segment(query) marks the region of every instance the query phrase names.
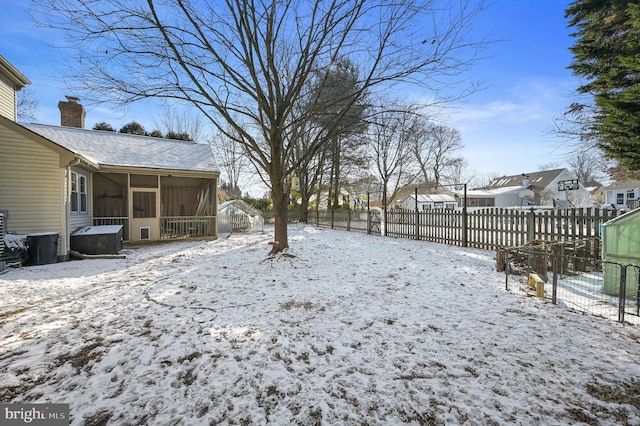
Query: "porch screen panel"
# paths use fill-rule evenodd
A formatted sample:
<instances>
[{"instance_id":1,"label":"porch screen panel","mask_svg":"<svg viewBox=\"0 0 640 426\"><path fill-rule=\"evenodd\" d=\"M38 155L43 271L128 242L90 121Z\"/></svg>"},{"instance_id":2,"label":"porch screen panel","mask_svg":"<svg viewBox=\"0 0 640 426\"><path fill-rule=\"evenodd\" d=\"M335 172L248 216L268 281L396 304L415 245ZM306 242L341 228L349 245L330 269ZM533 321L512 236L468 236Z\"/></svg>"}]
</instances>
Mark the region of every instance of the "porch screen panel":
<instances>
[{"instance_id":1,"label":"porch screen panel","mask_svg":"<svg viewBox=\"0 0 640 426\"><path fill-rule=\"evenodd\" d=\"M154 175L141 175L131 174L130 177L130 184L132 188L158 188L158 176Z\"/></svg>"},{"instance_id":2,"label":"porch screen panel","mask_svg":"<svg viewBox=\"0 0 640 426\"><path fill-rule=\"evenodd\" d=\"M94 216L99 217L128 217L127 189L127 175L121 174L94 174L93 181L94 207Z\"/></svg>"},{"instance_id":3,"label":"porch screen panel","mask_svg":"<svg viewBox=\"0 0 640 426\"><path fill-rule=\"evenodd\" d=\"M133 191L133 218L156 218L156 192L143 192Z\"/></svg>"},{"instance_id":4,"label":"porch screen panel","mask_svg":"<svg viewBox=\"0 0 640 426\"><path fill-rule=\"evenodd\" d=\"M163 187L162 192L162 216L194 216L197 210L199 189L187 187Z\"/></svg>"}]
</instances>

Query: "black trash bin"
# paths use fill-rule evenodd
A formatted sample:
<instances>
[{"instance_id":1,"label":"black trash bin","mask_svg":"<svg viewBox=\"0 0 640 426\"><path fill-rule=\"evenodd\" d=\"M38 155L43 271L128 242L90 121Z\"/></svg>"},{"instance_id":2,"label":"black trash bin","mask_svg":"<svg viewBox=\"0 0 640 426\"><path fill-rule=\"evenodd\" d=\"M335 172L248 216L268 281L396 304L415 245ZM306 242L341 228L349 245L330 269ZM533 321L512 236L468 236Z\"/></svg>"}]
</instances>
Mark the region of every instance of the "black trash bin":
<instances>
[{"instance_id":1,"label":"black trash bin","mask_svg":"<svg viewBox=\"0 0 640 426\"><path fill-rule=\"evenodd\" d=\"M40 265L56 263L57 261L57 250L59 234L51 232L44 232L40 233L27 234L28 256L27 264L31 265Z\"/></svg>"}]
</instances>

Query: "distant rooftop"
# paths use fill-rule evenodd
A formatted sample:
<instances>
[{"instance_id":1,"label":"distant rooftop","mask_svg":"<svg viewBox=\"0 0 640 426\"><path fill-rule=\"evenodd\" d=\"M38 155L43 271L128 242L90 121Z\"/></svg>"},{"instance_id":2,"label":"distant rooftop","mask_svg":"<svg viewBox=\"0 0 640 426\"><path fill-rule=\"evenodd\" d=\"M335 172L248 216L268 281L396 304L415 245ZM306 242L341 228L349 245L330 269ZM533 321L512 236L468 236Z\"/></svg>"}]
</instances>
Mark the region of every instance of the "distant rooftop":
<instances>
[{"instance_id":1,"label":"distant rooftop","mask_svg":"<svg viewBox=\"0 0 640 426\"><path fill-rule=\"evenodd\" d=\"M562 168L553 170L525 173L519 175L505 176L493 179L487 187L486 189L492 189L512 187L522 186L523 179L527 176L530 185L540 188L545 188L566 169Z\"/></svg>"}]
</instances>

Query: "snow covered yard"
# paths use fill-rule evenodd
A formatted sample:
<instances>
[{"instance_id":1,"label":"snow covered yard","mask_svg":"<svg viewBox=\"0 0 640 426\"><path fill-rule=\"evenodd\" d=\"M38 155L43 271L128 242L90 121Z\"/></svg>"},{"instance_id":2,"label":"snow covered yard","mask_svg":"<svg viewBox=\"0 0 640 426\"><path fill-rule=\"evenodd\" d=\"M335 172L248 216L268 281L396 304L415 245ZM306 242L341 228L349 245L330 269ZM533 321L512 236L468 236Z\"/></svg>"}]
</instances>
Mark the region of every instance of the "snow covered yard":
<instances>
[{"instance_id":1,"label":"snow covered yard","mask_svg":"<svg viewBox=\"0 0 640 426\"><path fill-rule=\"evenodd\" d=\"M504 292L504 274L496 272L493 252L298 226L290 228L290 255L267 259L271 234L236 234L210 242L183 242L133 249L125 260L84 260L12 270L0 277L0 402L69 403L72 425L294 424L306 425L483 424L559 425L564 424L640 424L640 328L574 313L542 301Z\"/></svg>"}]
</instances>

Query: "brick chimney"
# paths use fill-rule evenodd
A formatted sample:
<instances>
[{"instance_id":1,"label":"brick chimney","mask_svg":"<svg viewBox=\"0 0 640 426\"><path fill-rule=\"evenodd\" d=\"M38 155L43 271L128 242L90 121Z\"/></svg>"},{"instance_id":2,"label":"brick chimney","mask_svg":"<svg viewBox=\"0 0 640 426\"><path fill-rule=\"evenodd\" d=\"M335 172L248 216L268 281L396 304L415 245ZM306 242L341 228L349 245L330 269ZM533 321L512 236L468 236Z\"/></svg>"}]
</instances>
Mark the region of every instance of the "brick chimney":
<instances>
[{"instance_id":1,"label":"brick chimney","mask_svg":"<svg viewBox=\"0 0 640 426\"><path fill-rule=\"evenodd\" d=\"M86 112L83 106L79 103L80 101L79 97L66 96L67 102L61 101L58 103L58 107L61 113L61 126L71 127L84 128Z\"/></svg>"}]
</instances>

